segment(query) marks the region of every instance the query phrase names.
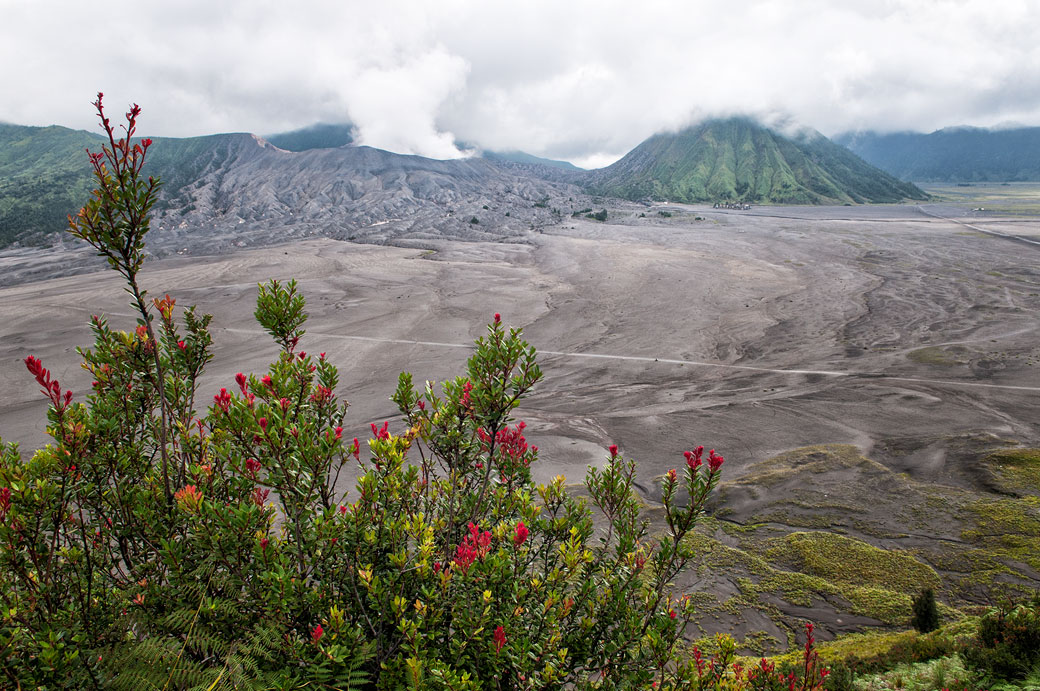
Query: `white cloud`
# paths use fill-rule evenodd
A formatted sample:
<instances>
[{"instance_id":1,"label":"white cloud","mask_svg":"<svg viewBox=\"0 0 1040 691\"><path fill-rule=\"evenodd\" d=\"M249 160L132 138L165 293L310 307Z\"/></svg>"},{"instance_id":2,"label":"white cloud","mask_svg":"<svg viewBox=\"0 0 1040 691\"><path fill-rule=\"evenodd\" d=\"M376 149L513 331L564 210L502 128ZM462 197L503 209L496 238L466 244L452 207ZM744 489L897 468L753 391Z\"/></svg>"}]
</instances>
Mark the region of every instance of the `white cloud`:
<instances>
[{"instance_id":1,"label":"white cloud","mask_svg":"<svg viewBox=\"0 0 1040 691\"><path fill-rule=\"evenodd\" d=\"M782 114L829 134L853 128L929 130L954 124L1040 123L1040 50L1033 34L1040 21L1040 4L1019 0L860 0L856 1L702 0L698 2L587 0L498 3L485 0L394 0L377 4L311 0L290 3L253 0L83 3L76 0L0 0L0 62L0 120L25 124L57 124L94 129L89 103L98 89L114 107L136 100L144 107L143 128L153 134L180 136L243 130L265 134L323 122L354 121L364 143L401 152L441 157L458 156L453 139L588 163L614 159L654 132L680 126L698 118L727 113Z\"/></svg>"}]
</instances>

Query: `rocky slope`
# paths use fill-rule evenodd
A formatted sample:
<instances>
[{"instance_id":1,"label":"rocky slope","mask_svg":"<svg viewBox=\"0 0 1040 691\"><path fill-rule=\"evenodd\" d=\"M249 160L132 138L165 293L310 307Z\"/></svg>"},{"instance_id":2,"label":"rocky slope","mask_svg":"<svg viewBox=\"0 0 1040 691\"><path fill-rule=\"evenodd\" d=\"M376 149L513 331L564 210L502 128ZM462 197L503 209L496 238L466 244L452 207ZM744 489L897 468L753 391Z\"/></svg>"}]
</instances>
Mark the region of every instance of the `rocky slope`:
<instances>
[{"instance_id":1,"label":"rocky slope","mask_svg":"<svg viewBox=\"0 0 1040 691\"><path fill-rule=\"evenodd\" d=\"M310 149L297 152L283 150L252 134L224 134L193 138L156 138L145 169L164 180L149 247L158 254L212 252L230 246L264 244L313 235L370 242L513 238L532 228L554 222L582 202L579 188L532 175L521 166L498 164L480 158L443 161L397 154L362 146ZM64 228L65 215L78 209L88 196L91 180L83 148L100 149L101 140L87 133L58 128L5 127L0 136L0 247L16 242L40 242Z\"/></svg>"}]
</instances>

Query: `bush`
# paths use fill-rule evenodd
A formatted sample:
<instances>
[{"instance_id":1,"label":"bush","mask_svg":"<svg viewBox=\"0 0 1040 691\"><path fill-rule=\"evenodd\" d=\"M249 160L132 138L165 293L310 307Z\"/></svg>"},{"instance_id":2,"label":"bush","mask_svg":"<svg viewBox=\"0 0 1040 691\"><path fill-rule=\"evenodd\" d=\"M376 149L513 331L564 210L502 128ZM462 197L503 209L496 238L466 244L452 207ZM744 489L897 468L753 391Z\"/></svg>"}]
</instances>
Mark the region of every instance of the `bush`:
<instances>
[{"instance_id":1,"label":"bush","mask_svg":"<svg viewBox=\"0 0 1040 691\"><path fill-rule=\"evenodd\" d=\"M913 614L911 621L911 625L918 631L922 633L928 633L939 628L940 624L940 617L932 588L928 587L923 589L914 601L912 606Z\"/></svg>"},{"instance_id":2,"label":"bush","mask_svg":"<svg viewBox=\"0 0 1040 691\"><path fill-rule=\"evenodd\" d=\"M1023 679L1033 671L1040 662L1040 594L1036 594L1029 602L1020 604L1004 603L981 619L975 637L963 651L963 655L968 665L982 673L994 678L1013 681Z\"/></svg>"},{"instance_id":3,"label":"bush","mask_svg":"<svg viewBox=\"0 0 1040 691\"><path fill-rule=\"evenodd\" d=\"M0 445L0 672L10 687L35 688L606 688L709 688L728 678L739 688L766 688L778 680L772 669L704 675L703 659L684 659L679 642L694 612L689 599L671 594L670 581L695 556L687 540L720 476L723 458L700 447L686 453L683 473L672 469L662 482L664 529L652 536L633 491L636 464L611 445L602 468L590 468L585 479L588 501L567 495L562 476L536 487L529 472L539 455L511 414L541 377L534 349L495 315L461 377L417 390L405 372L393 397L404 425L398 430L373 424L368 446L342 435L347 405L337 397L338 371L325 357L300 350L307 305L295 282L260 284L255 317L282 349L264 375L239 374L199 413L198 381L210 355L209 316L179 309L171 296L149 300L137 282L158 181L140 174L151 142L133 143L138 106L128 112L125 138L116 139L98 96L95 105L110 139L101 154L90 154L98 189L71 224L73 234L91 244L123 277L140 319L132 332L114 330L102 316L93 318L94 346L79 353L95 380L85 402L76 402L35 356L25 362L51 404L48 415L51 443L23 462L15 445ZM802 688L818 688L821 677L809 631ZM336 479L352 464L360 475L352 492L341 492Z\"/></svg>"}]
</instances>

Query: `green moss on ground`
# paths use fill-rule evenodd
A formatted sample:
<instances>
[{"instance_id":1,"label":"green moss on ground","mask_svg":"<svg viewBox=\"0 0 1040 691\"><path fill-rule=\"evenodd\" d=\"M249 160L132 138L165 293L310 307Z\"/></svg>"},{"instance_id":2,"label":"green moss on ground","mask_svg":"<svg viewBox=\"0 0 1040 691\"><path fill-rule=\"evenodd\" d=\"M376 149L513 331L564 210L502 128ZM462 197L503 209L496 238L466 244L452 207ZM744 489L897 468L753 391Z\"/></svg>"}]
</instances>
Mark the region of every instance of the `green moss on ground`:
<instances>
[{"instance_id":1,"label":"green moss on ground","mask_svg":"<svg viewBox=\"0 0 1040 691\"><path fill-rule=\"evenodd\" d=\"M908 357L911 361L919 363L947 367L953 366L961 364L966 364L965 361L958 358L953 354L942 348L941 347L926 347L914 350L909 353Z\"/></svg>"},{"instance_id":2,"label":"green moss on ground","mask_svg":"<svg viewBox=\"0 0 1040 691\"><path fill-rule=\"evenodd\" d=\"M1011 490L1040 491L1040 449L1032 448L1002 450L989 455L983 460L998 476L1006 489Z\"/></svg>"},{"instance_id":3,"label":"green moss on ground","mask_svg":"<svg viewBox=\"0 0 1040 691\"><path fill-rule=\"evenodd\" d=\"M923 587L938 588L941 583L938 574L929 566L919 561L910 553L903 550L884 550L857 539L826 532L797 532L775 540L767 556L791 562L805 573L823 578L829 581L860 586L872 586L903 593L915 593Z\"/></svg>"}]
</instances>

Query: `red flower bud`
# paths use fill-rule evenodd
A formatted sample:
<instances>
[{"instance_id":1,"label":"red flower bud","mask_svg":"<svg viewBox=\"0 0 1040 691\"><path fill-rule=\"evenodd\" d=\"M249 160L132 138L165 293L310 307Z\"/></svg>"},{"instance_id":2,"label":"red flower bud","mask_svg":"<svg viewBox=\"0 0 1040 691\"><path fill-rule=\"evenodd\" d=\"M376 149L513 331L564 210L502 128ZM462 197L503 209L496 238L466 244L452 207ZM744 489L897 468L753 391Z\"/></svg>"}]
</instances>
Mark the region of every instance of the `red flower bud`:
<instances>
[{"instance_id":1,"label":"red flower bud","mask_svg":"<svg viewBox=\"0 0 1040 691\"><path fill-rule=\"evenodd\" d=\"M245 394L247 389L248 383L247 376L240 372L235 375L236 384L238 384L243 394Z\"/></svg>"},{"instance_id":2,"label":"red flower bud","mask_svg":"<svg viewBox=\"0 0 1040 691\"><path fill-rule=\"evenodd\" d=\"M496 627L493 636L496 650L496 654L499 653L506 642L506 638L503 627L500 625Z\"/></svg>"},{"instance_id":3,"label":"red flower bud","mask_svg":"<svg viewBox=\"0 0 1040 691\"><path fill-rule=\"evenodd\" d=\"M522 520L516 526L514 537L514 545L517 547L521 546L527 539L529 531Z\"/></svg>"},{"instance_id":4,"label":"red flower bud","mask_svg":"<svg viewBox=\"0 0 1040 691\"><path fill-rule=\"evenodd\" d=\"M314 644L317 644L324 635L324 631L322 626L319 624L311 631L311 639Z\"/></svg>"},{"instance_id":5,"label":"red flower bud","mask_svg":"<svg viewBox=\"0 0 1040 691\"><path fill-rule=\"evenodd\" d=\"M618 446L613 444L608 447L608 450L612 458L617 456L618 452Z\"/></svg>"}]
</instances>

